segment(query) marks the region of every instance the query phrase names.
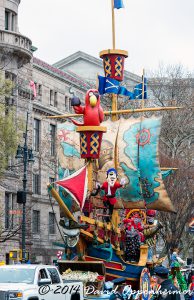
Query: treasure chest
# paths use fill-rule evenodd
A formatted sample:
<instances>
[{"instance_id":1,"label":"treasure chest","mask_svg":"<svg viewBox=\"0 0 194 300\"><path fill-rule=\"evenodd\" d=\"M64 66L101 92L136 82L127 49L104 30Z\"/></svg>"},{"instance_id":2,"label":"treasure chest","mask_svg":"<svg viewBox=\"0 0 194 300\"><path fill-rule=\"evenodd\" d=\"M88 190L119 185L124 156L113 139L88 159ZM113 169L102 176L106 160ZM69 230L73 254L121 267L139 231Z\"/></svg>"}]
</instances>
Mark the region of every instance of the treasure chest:
<instances>
[{"instance_id":1,"label":"treasure chest","mask_svg":"<svg viewBox=\"0 0 194 300\"><path fill-rule=\"evenodd\" d=\"M101 295L102 293L103 286L105 281L105 266L103 262L101 261L89 261L91 262L83 261L60 261L62 260L58 261L58 266L60 274L61 274L65 281L65 279L72 280L79 280L83 281L84 285L84 295L87 296L92 296L92 295L96 297ZM68 277L68 274L73 274L72 279Z\"/></svg>"}]
</instances>

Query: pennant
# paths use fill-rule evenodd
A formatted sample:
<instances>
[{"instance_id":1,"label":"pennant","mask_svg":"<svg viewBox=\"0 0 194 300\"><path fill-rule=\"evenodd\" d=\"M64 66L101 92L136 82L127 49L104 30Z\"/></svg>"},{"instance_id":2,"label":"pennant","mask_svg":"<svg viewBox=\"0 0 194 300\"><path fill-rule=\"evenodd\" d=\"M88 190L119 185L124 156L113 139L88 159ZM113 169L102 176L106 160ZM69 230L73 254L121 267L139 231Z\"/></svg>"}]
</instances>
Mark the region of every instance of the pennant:
<instances>
[{"instance_id":1,"label":"pennant","mask_svg":"<svg viewBox=\"0 0 194 300\"><path fill-rule=\"evenodd\" d=\"M111 93L118 94L119 88L119 86L120 82L116 80L109 77L98 76L99 82L99 89L98 87L99 92L101 95L107 93Z\"/></svg>"},{"instance_id":2,"label":"pennant","mask_svg":"<svg viewBox=\"0 0 194 300\"><path fill-rule=\"evenodd\" d=\"M124 5L122 0L114 0L114 8L118 9L123 8L124 8Z\"/></svg>"},{"instance_id":3,"label":"pennant","mask_svg":"<svg viewBox=\"0 0 194 300\"><path fill-rule=\"evenodd\" d=\"M120 95L129 97L129 99L135 99L134 96L133 92L128 91L124 86L120 86L120 82L112 78L108 77L98 76L99 81L99 85L98 90L101 95L106 94L104 93L108 93L119 94Z\"/></svg>"},{"instance_id":4,"label":"pennant","mask_svg":"<svg viewBox=\"0 0 194 300\"><path fill-rule=\"evenodd\" d=\"M61 180L54 182L66 190L78 204L82 210L84 205L87 193L88 177L87 166L85 166L80 169L69 176Z\"/></svg>"},{"instance_id":5,"label":"pennant","mask_svg":"<svg viewBox=\"0 0 194 300\"><path fill-rule=\"evenodd\" d=\"M34 98L36 98L37 94L36 93L36 87L35 82L31 80L30 83L30 88L32 89Z\"/></svg>"},{"instance_id":6,"label":"pennant","mask_svg":"<svg viewBox=\"0 0 194 300\"><path fill-rule=\"evenodd\" d=\"M141 84L137 84L134 88L134 93L133 91L134 97L134 99L142 99L143 87L143 83L139 83ZM147 99L147 80L148 79L144 78L144 95L143 99Z\"/></svg>"}]
</instances>

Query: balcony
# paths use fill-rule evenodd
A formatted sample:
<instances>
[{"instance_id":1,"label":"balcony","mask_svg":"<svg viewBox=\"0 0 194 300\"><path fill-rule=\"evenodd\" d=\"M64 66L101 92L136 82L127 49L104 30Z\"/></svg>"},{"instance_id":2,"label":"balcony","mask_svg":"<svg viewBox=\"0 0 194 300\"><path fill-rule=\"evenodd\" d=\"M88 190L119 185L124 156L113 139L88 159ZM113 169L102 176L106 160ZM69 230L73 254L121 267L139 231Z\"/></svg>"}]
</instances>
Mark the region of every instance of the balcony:
<instances>
[{"instance_id":1,"label":"balcony","mask_svg":"<svg viewBox=\"0 0 194 300\"><path fill-rule=\"evenodd\" d=\"M23 63L27 63L31 60L32 56L32 50L31 52L32 43L30 39L18 33L10 31L4 30L0 30L0 47L1 51L4 47L6 50L9 49L17 56L21 59Z\"/></svg>"}]
</instances>

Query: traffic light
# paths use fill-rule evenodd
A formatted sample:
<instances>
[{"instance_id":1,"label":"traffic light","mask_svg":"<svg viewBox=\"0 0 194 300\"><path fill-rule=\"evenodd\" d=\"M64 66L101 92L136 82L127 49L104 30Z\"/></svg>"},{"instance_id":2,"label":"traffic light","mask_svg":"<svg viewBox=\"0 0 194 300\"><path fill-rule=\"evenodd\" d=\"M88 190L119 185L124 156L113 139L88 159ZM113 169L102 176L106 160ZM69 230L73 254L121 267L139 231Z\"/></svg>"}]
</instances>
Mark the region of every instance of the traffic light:
<instances>
[{"instance_id":1,"label":"traffic light","mask_svg":"<svg viewBox=\"0 0 194 300\"><path fill-rule=\"evenodd\" d=\"M17 191L17 203L22 204L26 203L26 192L24 191Z\"/></svg>"},{"instance_id":2,"label":"traffic light","mask_svg":"<svg viewBox=\"0 0 194 300\"><path fill-rule=\"evenodd\" d=\"M22 261L22 250L20 249L16 250L13 250L9 252L9 259L12 260ZM26 262L29 261L29 251L26 251L25 254L25 260Z\"/></svg>"},{"instance_id":3,"label":"traffic light","mask_svg":"<svg viewBox=\"0 0 194 300\"><path fill-rule=\"evenodd\" d=\"M9 259L16 260L18 259L18 250L12 250L14 251L10 251L9 254Z\"/></svg>"},{"instance_id":4,"label":"traffic light","mask_svg":"<svg viewBox=\"0 0 194 300\"><path fill-rule=\"evenodd\" d=\"M26 262L29 261L29 251L26 251L25 254L25 260ZM19 260L23 261L22 260L22 250L19 250Z\"/></svg>"}]
</instances>

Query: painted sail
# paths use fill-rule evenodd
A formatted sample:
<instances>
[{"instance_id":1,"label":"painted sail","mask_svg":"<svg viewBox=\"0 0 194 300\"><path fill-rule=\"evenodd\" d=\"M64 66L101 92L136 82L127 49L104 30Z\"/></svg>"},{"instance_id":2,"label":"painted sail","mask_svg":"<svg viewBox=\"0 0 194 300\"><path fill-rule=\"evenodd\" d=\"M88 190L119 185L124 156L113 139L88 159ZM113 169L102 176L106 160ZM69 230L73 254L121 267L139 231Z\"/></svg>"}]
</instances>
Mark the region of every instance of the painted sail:
<instances>
[{"instance_id":1,"label":"painted sail","mask_svg":"<svg viewBox=\"0 0 194 300\"><path fill-rule=\"evenodd\" d=\"M100 125L107 127L107 132L103 134L100 156L96 164L96 172L94 172L94 181L102 183L106 180L106 172L109 168L117 166L119 178L126 178L126 185L124 189L119 189L117 196L119 205L118 208L149 208L164 211L174 211L173 206L168 196L163 183L160 168L158 156L158 146L161 124L161 117L157 117L145 118L141 117L139 118L121 119L115 122L108 120ZM63 179L62 175L68 171L70 175L84 165L84 160L80 158L80 148L79 133L75 132L76 126L67 122L58 126L59 148L59 179ZM68 207L68 200L70 209L72 202L68 195L63 199Z\"/></svg>"},{"instance_id":2,"label":"painted sail","mask_svg":"<svg viewBox=\"0 0 194 300\"><path fill-rule=\"evenodd\" d=\"M122 176L126 177L128 183L124 189L120 189L120 196L123 201L125 207L129 208L134 207L144 208L144 207L165 211L174 211L173 206L168 196L163 183L161 171L160 169L158 153L159 147L158 145L162 118L158 117L145 118L141 117L136 119L132 118L130 120L122 119L120 121L118 137L119 157L119 164L121 171L120 170ZM133 167L132 169L128 163L129 160L133 162Z\"/></svg>"},{"instance_id":3,"label":"painted sail","mask_svg":"<svg viewBox=\"0 0 194 300\"><path fill-rule=\"evenodd\" d=\"M75 130L76 126L70 122L65 122L65 123L57 125L57 129L58 151L58 176L59 180L61 180L68 176L72 174L76 171L84 166L84 160L81 159L80 155L79 134ZM79 210L79 205L77 205L73 198L66 190L59 186L59 194L61 198L64 202L70 211L75 211Z\"/></svg>"}]
</instances>

